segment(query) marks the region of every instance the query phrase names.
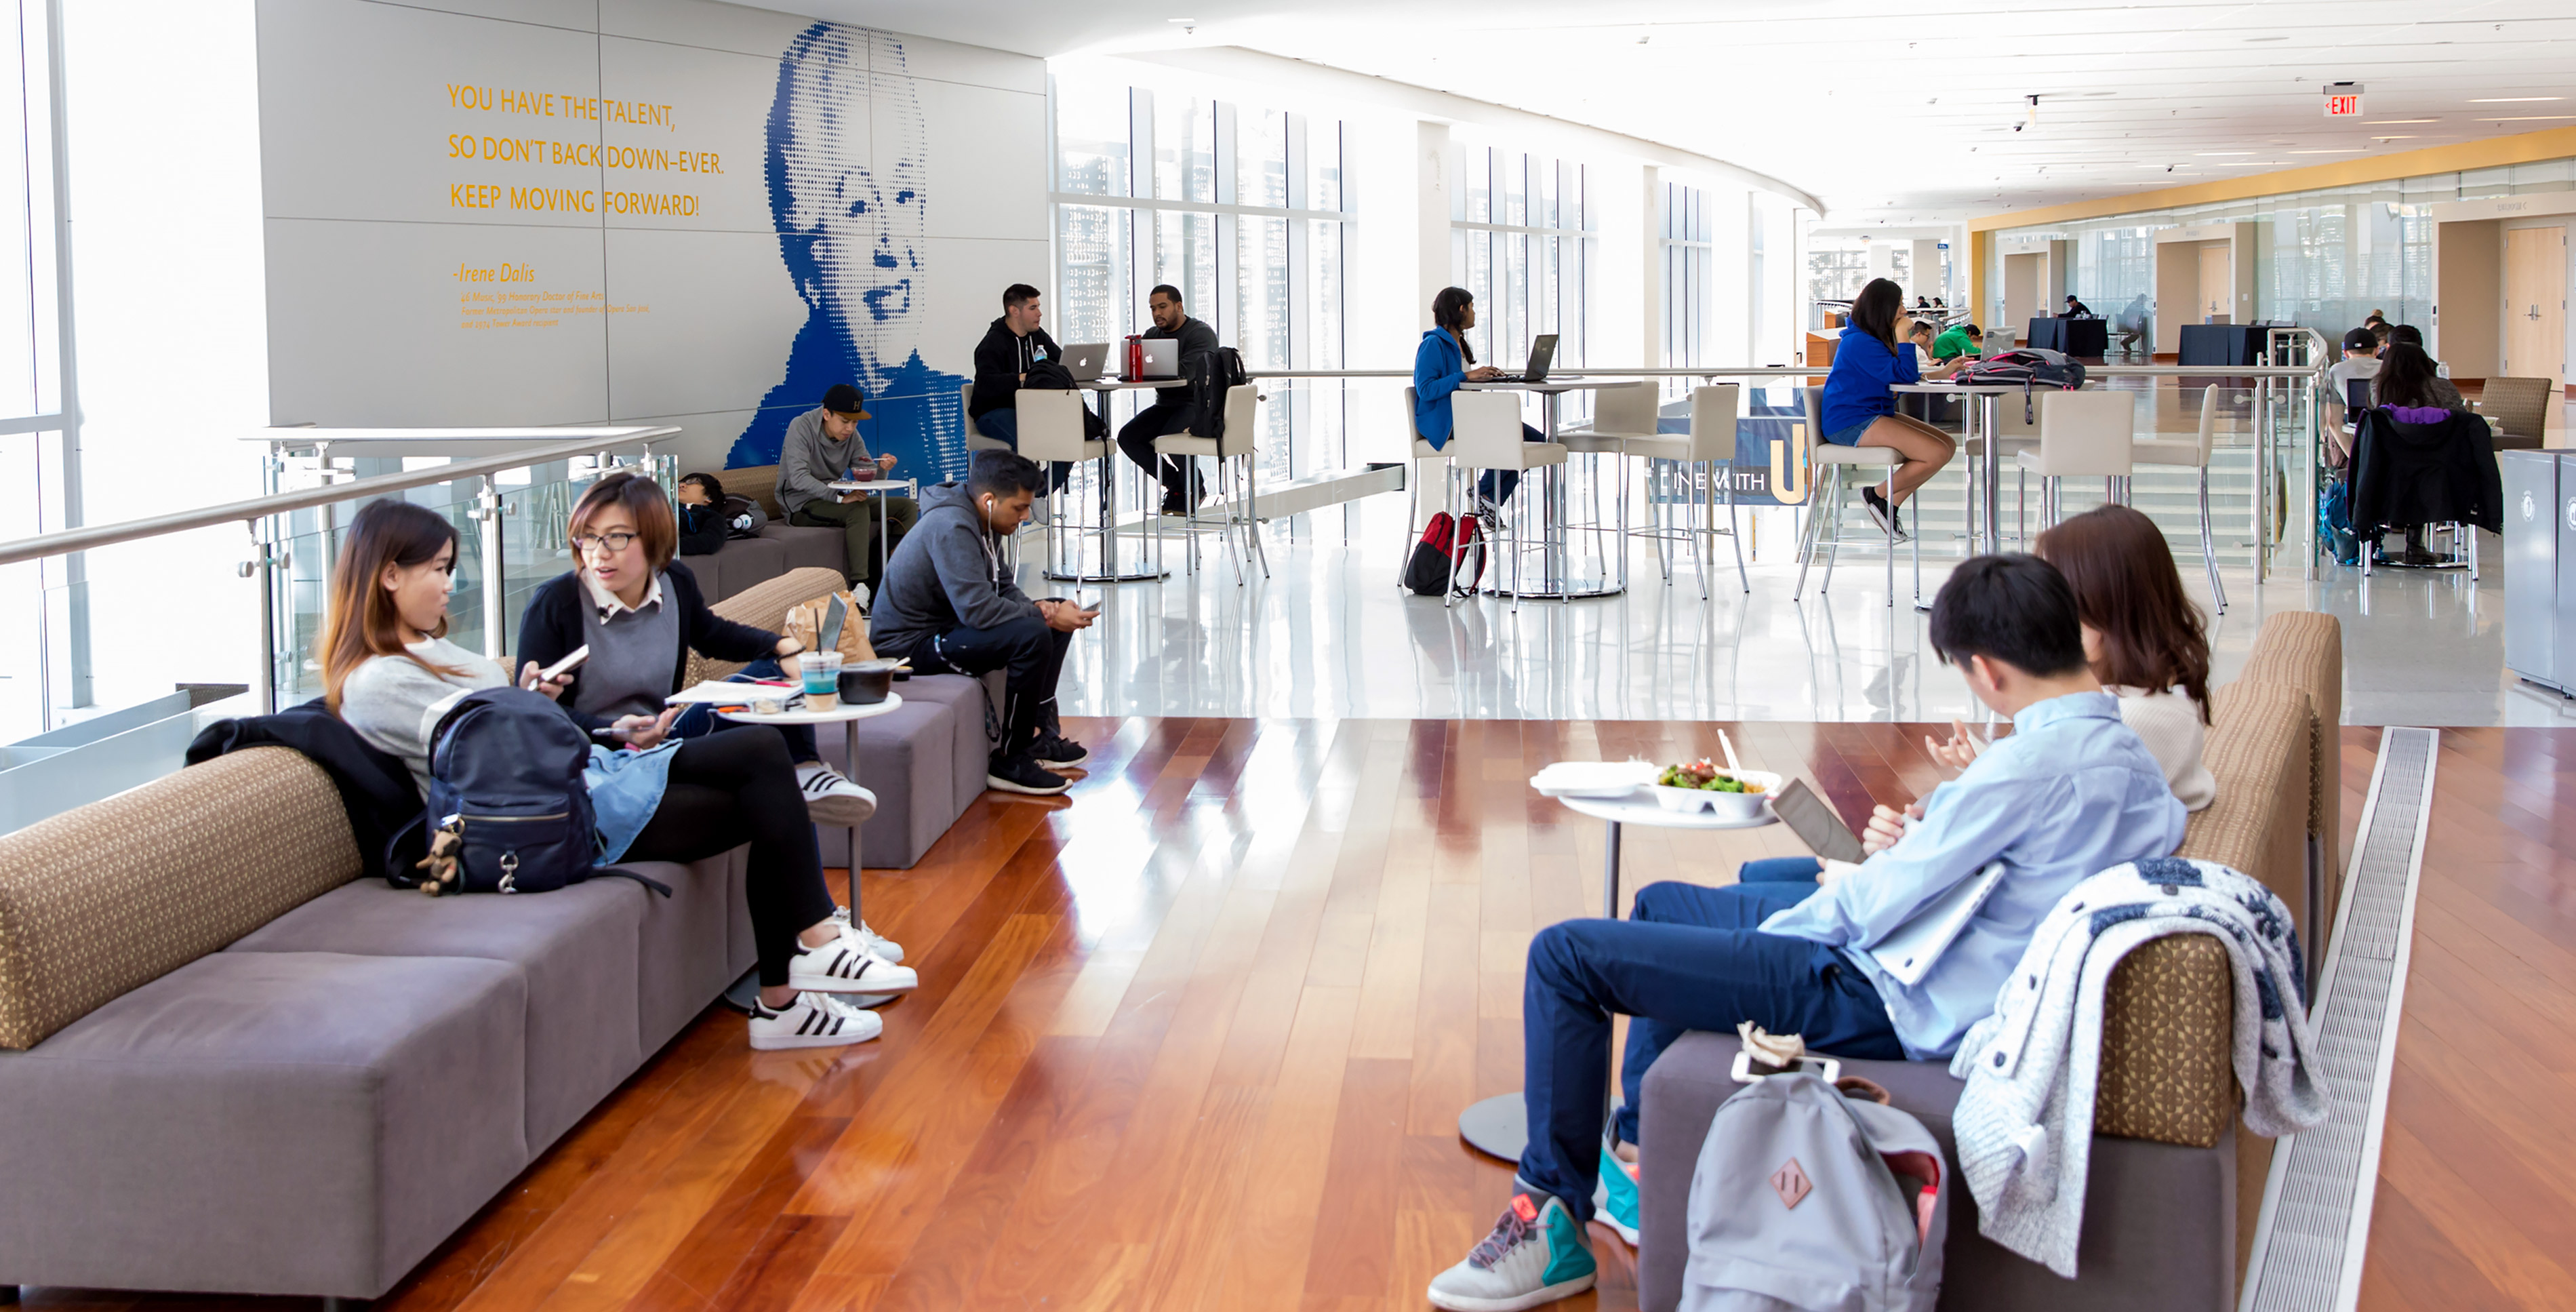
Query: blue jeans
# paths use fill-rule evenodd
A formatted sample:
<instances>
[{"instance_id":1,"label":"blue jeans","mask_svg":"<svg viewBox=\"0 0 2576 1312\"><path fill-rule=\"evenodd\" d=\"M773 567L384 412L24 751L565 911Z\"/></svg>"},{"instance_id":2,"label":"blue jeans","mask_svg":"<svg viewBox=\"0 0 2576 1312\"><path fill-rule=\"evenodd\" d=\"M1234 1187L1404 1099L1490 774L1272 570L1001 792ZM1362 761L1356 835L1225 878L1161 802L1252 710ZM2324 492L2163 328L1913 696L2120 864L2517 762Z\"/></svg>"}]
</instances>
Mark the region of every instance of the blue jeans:
<instances>
[{"instance_id":1,"label":"blue jeans","mask_svg":"<svg viewBox=\"0 0 2576 1312\"><path fill-rule=\"evenodd\" d=\"M988 412L970 420L970 427L984 436L1007 443L1015 452L1018 448L1017 413L1015 409L1006 407ZM1069 480L1072 467L1071 463L1059 461L1050 463L1048 485L1046 491L1050 493L1059 489Z\"/></svg>"},{"instance_id":2,"label":"blue jeans","mask_svg":"<svg viewBox=\"0 0 2576 1312\"><path fill-rule=\"evenodd\" d=\"M765 726L739 724L716 717L711 706L703 703L692 703L676 718L668 736L679 739L702 737L710 733L738 729L757 729ZM773 727L787 742L791 763L800 764L821 760L811 726L783 725ZM755 679L776 679L784 677L783 669L775 658L765 658L749 665L727 681L746 682Z\"/></svg>"},{"instance_id":3,"label":"blue jeans","mask_svg":"<svg viewBox=\"0 0 2576 1312\"><path fill-rule=\"evenodd\" d=\"M1638 891L1629 920L1584 919L1561 922L1538 933L1530 947L1524 993L1525 1107L1531 1136L1517 1171L1522 1184L1558 1197L1581 1220L1589 1220L1600 1155L1612 1012L1631 1016L1622 1081L1626 1104L1620 1115L1619 1138L1635 1143L1642 1077L1662 1051L1688 1029L1728 1033L1745 1019L1776 1033L1803 1034L1809 1049L1853 1057L1901 1059L1904 1054L1877 990L1834 949L1796 938L1759 932L1760 921L1814 893L1818 863L1810 857L1745 862L1735 886L1712 888L1677 882L1659 882Z\"/></svg>"},{"instance_id":4,"label":"blue jeans","mask_svg":"<svg viewBox=\"0 0 2576 1312\"><path fill-rule=\"evenodd\" d=\"M1498 504L1508 503L1515 493L1521 477L1521 470L1495 469L1484 473L1478 481L1478 490L1482 495ZM1538 443L1546 441L1545 435L1533 426L1522 425L1524 443Z\"/></svg>"}]
</instances>

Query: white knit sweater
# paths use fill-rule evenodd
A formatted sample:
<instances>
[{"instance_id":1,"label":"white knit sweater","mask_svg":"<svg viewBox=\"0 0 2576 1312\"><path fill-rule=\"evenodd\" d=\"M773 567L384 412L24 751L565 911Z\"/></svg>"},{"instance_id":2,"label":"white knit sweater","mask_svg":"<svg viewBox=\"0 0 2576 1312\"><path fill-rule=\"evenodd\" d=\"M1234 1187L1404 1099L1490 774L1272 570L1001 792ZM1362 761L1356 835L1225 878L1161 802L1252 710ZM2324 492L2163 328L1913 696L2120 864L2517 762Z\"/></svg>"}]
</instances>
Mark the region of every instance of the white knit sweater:
<instances>
[{"instance_id":1,"label":"white knit sweater","mask_svg":"<svg viewBox=\"0 0 2576 1312\"><path fill-rule=\"evenodd\" d=\"M2162 769L2175 796L2193 813L2206 808L2215 800L2216 778L2202 761L2206 733L2198 705L2178 688L2154 692L2128 687L2109 688L2118 698L2123 723L2138 736Z\"/></svg>"},{"instance_id":2,"label":"white knit sweater","mask_svg":"<svg viewBox=\"0 0 2576 1312\"><path fill-rule=\"evenodd\" d=\"M2215 863L2166 856L2115 867L2079 883L2043 921L1990 1016L1968 1030L1950 1068L1967 1082L1953 1120L1961 1170L1978 1204L1982 1234L2070 1279L2074 1276L2086 1188L2106 985L2117 962L2142 942L2177 933L2209 933L2227 949L2235 976L2234 1072L2247 1097L2243 1119L2254 1133L2269 1137L2313 1128L2325 1118L2326 1103L2309 1076L2313 1042L2306 1005L2301 951L2289 911L2256 880Z\"/></svg>"}]
</instances>

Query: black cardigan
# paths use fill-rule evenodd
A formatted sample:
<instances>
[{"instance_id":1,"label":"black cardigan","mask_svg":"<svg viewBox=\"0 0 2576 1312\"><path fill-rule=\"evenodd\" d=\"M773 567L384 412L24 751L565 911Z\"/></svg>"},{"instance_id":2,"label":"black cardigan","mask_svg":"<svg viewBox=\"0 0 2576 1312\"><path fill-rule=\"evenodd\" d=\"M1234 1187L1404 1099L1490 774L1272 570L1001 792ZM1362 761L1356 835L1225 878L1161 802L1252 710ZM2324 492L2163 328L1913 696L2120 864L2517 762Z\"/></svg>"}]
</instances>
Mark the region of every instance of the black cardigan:
<instances>
[{"instance_id":1,"label":"black cardigan","mask_svg":"<svg viewBox=\"0 0 2576 1312\"><path fill-rule=\"evenodd\" d=\"M968 410L971 418L1013 406L1031 345L1043 349L1046 361L1061 361L1063 352L1043 329L1034 329L1024 338L1009 331L1003 318L994 319L973 354L975 372Z\"/></svg>"},{"instance_id":2,"label":"black cardigan","mask_svg":"<svg viewBox=\"0 0 2576 1312\"><path fill-rule=\"evenodd\" d=\"M679 691L692 649L714 659L748 662L773 656L780 635L715 616L689 571L666 569L660 574L664 604L675 608L680 621L680 642L675 652L670 691ZM514 680L529 661L547 667L585 643L581 607L589 604L586 587L576 572L568 572L540 585L524 610L516 660L510 672ZM611 719L577 713L568 694L561 703L568 714L586 728L605 727ZM579 670L575 670L567 684L577 684Z\"/></svg>"},{"instance_id":3,"label":"black cardigan","mask_svg":"<svg viewBox=\"0 0 2576 1312\"><path fill-rule=\"evenodd\" d=\"M2470 523L2492 532L2501 532L2503 501L2491 430L2483 418L2462 410L2450 410L2435 424L2401 423L2387 406L2364 411L2359 420L2349 515L2356 532L2457 521Z\"/></svg>"},{"instance_id":4,"label":"black cardigan","mask_svg":"<svg viewBox=\"0 0 2576 1312\"><path fill-rule=\"evenodd\" d=\"M342 800L366 878L386 878L392 870L408 870L408 862L419 853L395 854L389 846L424 810L419 790L403 761L368 744L318 698L271 715L222 720L205 728L185 751L185 765L193 766L240 749L269 745L286 746L304 755L329 774Z\"/></svg>"}]
</instances>

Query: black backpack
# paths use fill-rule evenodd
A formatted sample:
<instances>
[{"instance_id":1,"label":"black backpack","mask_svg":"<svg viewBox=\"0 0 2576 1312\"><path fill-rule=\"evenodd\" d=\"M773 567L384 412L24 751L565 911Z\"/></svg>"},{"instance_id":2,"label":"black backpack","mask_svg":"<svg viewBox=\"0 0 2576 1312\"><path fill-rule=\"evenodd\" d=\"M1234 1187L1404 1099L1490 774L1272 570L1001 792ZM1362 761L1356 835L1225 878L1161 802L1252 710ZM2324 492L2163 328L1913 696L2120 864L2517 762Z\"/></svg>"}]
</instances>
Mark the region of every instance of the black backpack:
<instances>
[{"instance_id":1,"label":"black backpack","mask_svg":"<svg viewBox=\"0 0 2576 1312\"><path fill-rule=\"evenodd\" d=\"M1066 368L1057 359L1034 362L1025 373L1020 385L1022 389L1075 390L1077 385ZM1095 441L1107 440L1108 435L1107 422L1087 404L1084 408L1086 440Z\"/></svg>"},{"instance_id":2,"label":"black backpack","mask_svg":"<svg viewBox=\"0 0 2576 1312\"><path fill-rule=\"evenodd\" d=\"M553 701L536 692L502 686L463 696L442 718L430 737L430 788L424 821L429 831L429 876L423 879L398 866L388 876L399 886L419 886L434 896L442 892L544 893L590 878L598 849L594 814L584 776L590 746L587 734Z\"/></svg>"},{"instance_id":3,"label":"black backpack","mask_svg":"<svg viewBox=\"0 0 2576 1312\"><path fill-rule=\"evenodd\" d=\"M1473 512L1454 518L1446 511L1434 512L1406 567L1403 583L1410 591L1422 596L1440 596L1454 588L1459 596L1473 596L1484 572L1487 540L1499 533L1499 524L1489 527Z\"/></svg>"},{"instance_id":4,"label":"black backpack","mask_svg":"<svg viewBox=\"0 0 2576 1312\"><path fill-rule=\"evenodd\" d=\"M1956 383L1977 385L2020 384L2025 390L2025 423L2037 423L2034 390L2040 386L2072 391L2081 388L2086 378L2085 365L2054 349L2024 347L2001 352L1953 375Z\"/></svg>"},{"instance_id":5,"label":"black backpack","mask_svg":"<svg viewBox=\"0 0 2576 1312\"><path fill-rule=\"evenodd\" d=\"M1184 405L1188 423L1183 431L1200 438L1217 439L1223 436L1226 399L1231 388L1251 382L1236 348L1219 347L1198 356L1184 372L1190 395Z\"/></svg>"}]
</instances>

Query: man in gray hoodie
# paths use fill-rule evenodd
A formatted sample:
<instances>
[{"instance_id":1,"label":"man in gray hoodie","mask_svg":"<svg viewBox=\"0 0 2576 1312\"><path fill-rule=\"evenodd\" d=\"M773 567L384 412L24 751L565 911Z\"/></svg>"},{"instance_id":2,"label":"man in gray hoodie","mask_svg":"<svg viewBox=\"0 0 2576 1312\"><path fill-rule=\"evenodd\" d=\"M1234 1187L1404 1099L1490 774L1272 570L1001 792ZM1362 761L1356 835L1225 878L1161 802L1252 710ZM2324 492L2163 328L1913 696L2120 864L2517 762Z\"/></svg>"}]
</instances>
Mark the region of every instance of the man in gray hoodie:
<instances>
[{"instance_id":1,"label":"man in gray hoodie","mask_svg":"<svg viewBox=\"0 0 2576 1312\"><path fill-rule=\"evenodd\" d=\"M1056 710L1056 687L1070 636L1091 624L1097 612L1060 599L1032 600L1018 588L999 545L1023 523L1046 476L1037 464L1008 450L975 452L967 481L938 484L924 491L921 518L891 559L870 619L871 643L882 657L909 659L916 674L1006 672L1003 742L988 761L988 787L1031 795L1063 793L1069 785L1058 773L1087 759L1085 748L1062 736Z\"/></svg>"},{"instance_id":2,"label":"man in gray hoodie","mask_svg":"<svg viewBox=\"0 0 2576 1312\"><path fill-rule=\"evenodd\" d=\"M827 390L821 406L790 421L783 437L775 496L793 526L841 528L845 538L846 580L876 588L880 578L874 553L879 540L875 519L876 501L884 502L890 551L908 533L919 517L919 508L910 498L861 492L835 493L828 485L833 482L885 477L895 465L894 455L871 456L857 426L867 418L862 391L849 384L836 384Z\"/></svg>"}]
</instances>

